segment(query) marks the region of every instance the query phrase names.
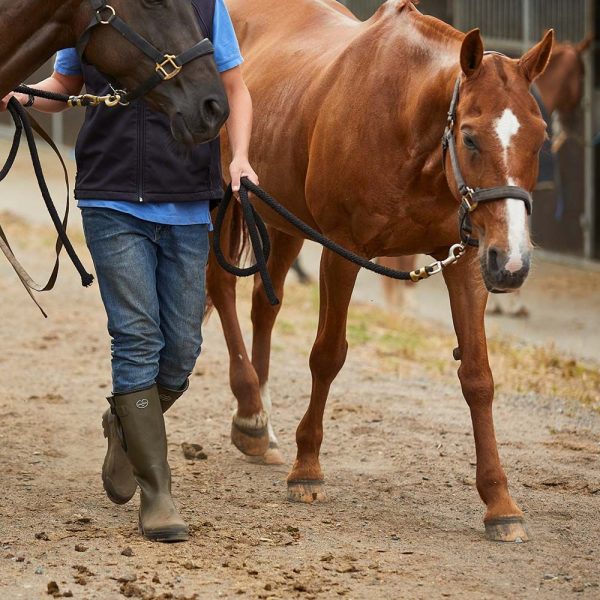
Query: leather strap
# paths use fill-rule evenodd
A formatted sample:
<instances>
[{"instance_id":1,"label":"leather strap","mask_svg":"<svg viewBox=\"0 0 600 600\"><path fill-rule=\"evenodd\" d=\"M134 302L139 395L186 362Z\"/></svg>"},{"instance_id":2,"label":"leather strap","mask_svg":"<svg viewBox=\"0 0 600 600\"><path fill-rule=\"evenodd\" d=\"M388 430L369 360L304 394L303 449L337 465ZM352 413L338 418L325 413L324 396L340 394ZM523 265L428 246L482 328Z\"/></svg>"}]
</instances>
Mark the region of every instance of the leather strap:
<instances>
[{"instance_id":1,"label":"leather strap","mask_svg":"<svg viewBox=\"0 0 600 600\"><path fill-rule=\"evenodd\" d=\"M58 236L55 246L56 257L52 271L47 282L43 285L36 283L16 257L4 231L0 225L0 249L6 257L28 294L44 316L47 317L47 315L31 291L42 292L49 291L54 288L59 273L59 257L63 247L62 240ZM68 224L70 188L67 167L55 143L36 120L29 115L29 119L32 128L52 149L60 161L63 171L67 193L65 211L62 221L62 225L65 232ZM6 164L0 173L0 181L4 178L14 163L15 147L18 151L23 126L13 114L16 130L13 145ZM28 137L28 141L31 150L31 141Z\"/></svg>"},{"instance_id":2,"label":"leather strap","mask_svg":"<svg viewBox=\"0 0 600 600\"><path fill-rule=\"evenodd\" d=\"M77 50L81 60L90 39L92 30L99 25L108 25L117 30L121 35L155 63L156 67L155 72L143 83L133 91L124 95L121 100L121 104L127 104L143 96L170 77L165 76L165 71L160 69L160 65L168 65L168 68L180 69L187 64L198 58L214 53L213 43L206 37L189 49L176 56L163 53L130 27L127 23L120 18L108 4L106 0L89 0L95 13L77 43ZM112 11L107 15L103 15L103 9Z\"/></svg>"},{"instance_id":3,"label":"leather strap","mask_svg":"<svg viewBox=\"0 0 600 600\"><path fill-rule=\"evenodd\" d=\"M455 122L460 93L461 75L456 80L448 113L448 122L442 140L442 163L445 171L446 157L449 152L452 171L461 200L461 205L459 211L459 231L462 242L471 246L479 246L479 241L471 237L472 231L472 225L470 215L477 207L481 203L510 199L524 201L528 216L532 214L532 196L527 190L518 186L501 186L490 188L471 188L466 183L460 167L454 133Z\"/></svg>"}]
</instances>

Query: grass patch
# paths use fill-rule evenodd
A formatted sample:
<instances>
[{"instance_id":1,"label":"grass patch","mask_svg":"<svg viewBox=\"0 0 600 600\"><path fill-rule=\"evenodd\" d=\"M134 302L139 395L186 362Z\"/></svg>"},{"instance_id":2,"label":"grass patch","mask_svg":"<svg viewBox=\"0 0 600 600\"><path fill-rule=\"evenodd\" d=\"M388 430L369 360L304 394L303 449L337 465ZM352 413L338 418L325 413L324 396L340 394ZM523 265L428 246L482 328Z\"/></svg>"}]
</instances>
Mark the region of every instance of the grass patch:
<instances>
[{"instance_id":1,"label":"grass patch","mask_svg":"<svg viewBox=\"0 0 600 600\"><path fill-rule=\"evenodd\" d=\"M351 353L358 353L369 369L396 374L400 377L428 376L455 381L458 364L451 355L456 343L455 335L426 322L371 306L352 304L348 315L347 336ZM600 366L581 362L561 355L554 346L539 347L508 339L488 339L489 355L497 391L502 393L519 394L534 393L543 397L577 401L600 412ZM292 283L287 286L282 319L276 324L276 332L286 344L298 346L305 352L309 352L315 336L318 313L318 292L315 286L304 286Z\"/></svg>"}]
</instances>

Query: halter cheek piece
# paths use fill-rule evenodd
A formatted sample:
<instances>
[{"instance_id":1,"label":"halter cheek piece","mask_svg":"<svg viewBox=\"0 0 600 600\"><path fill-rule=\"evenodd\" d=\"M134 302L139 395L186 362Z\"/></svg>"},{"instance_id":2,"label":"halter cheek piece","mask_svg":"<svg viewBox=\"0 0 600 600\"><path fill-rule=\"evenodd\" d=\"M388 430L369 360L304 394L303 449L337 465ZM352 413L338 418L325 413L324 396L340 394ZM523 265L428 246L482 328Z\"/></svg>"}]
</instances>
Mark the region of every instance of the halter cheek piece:
<instances>
[{"instance_id":1,"label":"halter cheek piece","mask_svg":"<svg viewBox=\"0 0 600 600\"><path fill-rule=\"evenodd\" d=\"M446 162L446 156L449 151L454 176L461 198L461 205L459 211L459 232L463 244L478 247L480 242L472 236L472 225L470 214L482 203L510 199L524 201L528 216L532 211L532 198L530 193L522 187L512 186L503 186L491 188L471 188L466 184L460 168L457 152L454 131L461 79L460 75L456 82L453 95L448 114L448 122L442 139L443 159L444 169Z\"/></svg>"},{"instance_id":2,"label":"halter cheek piece","mask_svg":"<svg viewBox=\"0 0 600 600\"><path fill-rule=\"evenodd\" d=\"M164 81L172 79L178 75L185 65L200 57L214 53L214 47L209 39L205 38L188 50L178 55L168 54L161 52L140 35L131 29L116 13L115 9L104 0L90 0L94 14L90 23L85 30L77 44L78 54L82 57L89 42L93 29L99 26L110 26L117 30L121 35L155 63L155 72L143 83L131 92L113 89L114 95L98 99L109 106L113 106L117 104L125 105L143 96ZM72 107L78 105L81 97L73 97L69 103Z\"/></svg>"}]
</instances>

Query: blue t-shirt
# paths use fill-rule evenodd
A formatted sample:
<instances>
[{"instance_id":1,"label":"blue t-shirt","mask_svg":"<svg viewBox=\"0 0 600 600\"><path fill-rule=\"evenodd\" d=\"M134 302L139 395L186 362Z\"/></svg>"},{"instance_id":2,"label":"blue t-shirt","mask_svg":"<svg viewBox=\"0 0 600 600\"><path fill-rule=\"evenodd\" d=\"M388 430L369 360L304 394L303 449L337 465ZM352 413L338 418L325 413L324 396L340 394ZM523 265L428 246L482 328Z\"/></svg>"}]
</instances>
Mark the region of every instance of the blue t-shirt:
<instances>
[{"instance_id":1,"label":"blue t-shirt","mask_svg":"<svg viewBox=\"0 0 600 600\"><path fill-rule=\"evenodd\" d=\"M197 201L166 203L134 203L122 201L96 200L86 200L78 200L79 208L91 207L100 208L107 208L130 214L140 219L160 224L175 225L210 224L209 201ZM215 48L214 58L219 72L223 72L239 66L243 61L231 19L223 0L216 0L213 28L213 44ZM82 75L81 63L76 49L71 48L58 51L55 62L55 71L65 76L78 76Z\"/></svg>"}]
</instances>

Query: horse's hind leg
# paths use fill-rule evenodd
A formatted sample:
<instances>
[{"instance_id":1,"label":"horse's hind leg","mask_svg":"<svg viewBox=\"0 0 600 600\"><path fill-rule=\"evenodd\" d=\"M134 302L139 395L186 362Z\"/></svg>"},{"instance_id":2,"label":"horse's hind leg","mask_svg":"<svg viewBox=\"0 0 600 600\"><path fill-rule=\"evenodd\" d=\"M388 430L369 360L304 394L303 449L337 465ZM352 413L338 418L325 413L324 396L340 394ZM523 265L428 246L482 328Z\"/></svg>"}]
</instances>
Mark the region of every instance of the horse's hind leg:
<instances>
[{"instance_id":1,"label":"horse's hind leg","mask_svg":"<svg viewBox=\"0 0 600 600\"><path fill-rule=\"evenodd\" d=\"M458 340L461 363L458 373L464 396L470 408L473 426L477 459L476 481L478 491L487 508L484 522L488 539L496 541L524 541L528 539L521 511L511 497L508 489L507 478L501 464L495 435L492 410L494 387L493 377L489 366L484 325L484 316L487 294L480 280L477 264L467 256L462 261L443 272L450 296L454 325Z\"/></svg>"},{"instance_id":2,"label":"horse's hind leg","mask_svg":"<svg viewBox=\"0 0 600 600\"><path fill-rule=\"evenodd\" d=\"M359 267L324 249L321 261L320 284L320 312L317 336L310 357L310 364L312 375L312 392L309 406L297 430L297 457L292 470L288 477L288 499L293 501L308 502L324 499L323 476L319 460L319 454L323 436L323 418L325 406L331 384L344 364L347 353L346 328L348 308Z\"/></svg>"},{"instance_id":3,"label":"horse's hind leg","mask_svg":"<svg viewBox=\"0 0 600 600\"><path fill-rule=\"evenodd\" d=\"M407 302L407 295L408 291L413 284L410 282L396 280L386 277L382 277L381 279L385 301L388 309L394 309L403 308ZM409 256L387 257L381 257L377 259L377 263L383 266L393 269L403 271L413 271L416 267L416 256L410 254Z\"/></svg>"},{"instance_id":4,"label":"horse's hind leg","mask_svg":"<svg viewBox=\"0 0 600 600\"><path fill-rule=\"evenodd\" d=\"M272 402L268 383L272 332L281 304L274 306L270 304L265 294L261 279L257 276L254 286L252 308L253 337L252 354L252 362L258 376L263 407L269 418L269 449L262 459L265 464L283 464L283 459L279 450L278 442L272 426ZM296 259L303 245L304 239L296 238L271 228L269 232L271 240L272 250L268 263L269 270L277 297L283 301L285 278L291 266Z\"/></svg>"},{"instance_id":5,"label":"horse's hind leg","mask_svg":"<svg viewBox=\"0 0 600 600\"><path fill-rule=\"evenodd\" d=\"M262 456L268 450L269 441L267 415L263 410L258 377L248 356L240 326L236 309L236 277L225 272L217 263L213 253L211 253L207 272L207 292L219 314L228 348L230 363L230 385L238 404L238 408L233 418L231 437L233 444L243 453L249 456ZM232 228L229 212L222 231L224 255L231 262L233 258L226 249L229 248L229 238Z\"/></svg>"}]
</instances>

